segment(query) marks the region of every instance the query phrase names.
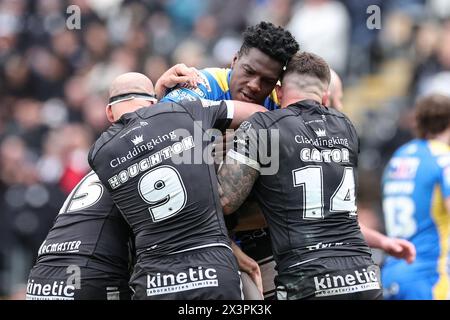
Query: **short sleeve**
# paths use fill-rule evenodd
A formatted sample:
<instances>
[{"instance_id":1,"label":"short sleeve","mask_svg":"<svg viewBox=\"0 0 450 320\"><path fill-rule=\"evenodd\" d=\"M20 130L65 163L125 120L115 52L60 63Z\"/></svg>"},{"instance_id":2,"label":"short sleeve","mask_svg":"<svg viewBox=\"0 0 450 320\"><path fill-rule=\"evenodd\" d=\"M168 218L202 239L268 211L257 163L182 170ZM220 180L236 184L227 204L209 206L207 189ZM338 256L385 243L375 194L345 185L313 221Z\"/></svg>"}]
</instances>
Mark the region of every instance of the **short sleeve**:
<instances>
[{"instance_id":1,"label":"short sleeve","mask_svg":"<svg viewBox=\"0 0 450 320\"><path fill-rule=\"evenodd\" d=\"M234 137L234 147L227 154L227 156L256 170L260 171L262 166L263 167L268 164L261 160L262 155L265 155L270 148L270 130L268 130L260 118L261 114L257 113L248 120L243 122L237 130Z\"/></svg>"}]
</instances>

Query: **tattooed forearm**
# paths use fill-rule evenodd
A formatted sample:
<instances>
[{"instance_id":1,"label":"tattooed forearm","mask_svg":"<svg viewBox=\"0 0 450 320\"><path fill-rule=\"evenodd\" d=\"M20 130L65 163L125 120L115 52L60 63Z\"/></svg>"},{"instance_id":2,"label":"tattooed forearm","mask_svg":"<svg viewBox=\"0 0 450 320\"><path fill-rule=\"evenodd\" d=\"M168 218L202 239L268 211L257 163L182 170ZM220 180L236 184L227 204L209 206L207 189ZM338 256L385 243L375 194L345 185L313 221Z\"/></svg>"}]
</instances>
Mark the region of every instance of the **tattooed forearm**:
<instances>
[{"instance_id":1,"label":"tattooed forearm","mask_svg":"<svg viewBox=\"0 0 450 320\"><path fill-rule=\"evenodd\" d=\"M260 172L246 165L227 158L227 160L221 167L218 173L219 189L221 203L225 214L229 214L237 210L247 197L252 189L254 183L259 175Z\"/></svg>"}]
</instances>

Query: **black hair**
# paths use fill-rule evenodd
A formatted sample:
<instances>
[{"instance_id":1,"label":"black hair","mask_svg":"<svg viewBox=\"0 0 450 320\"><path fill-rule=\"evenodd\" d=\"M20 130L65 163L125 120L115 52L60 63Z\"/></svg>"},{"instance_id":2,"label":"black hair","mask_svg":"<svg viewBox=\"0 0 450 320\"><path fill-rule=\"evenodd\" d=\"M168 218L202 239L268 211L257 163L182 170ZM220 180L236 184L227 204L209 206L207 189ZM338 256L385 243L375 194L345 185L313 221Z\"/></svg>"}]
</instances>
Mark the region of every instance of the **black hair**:
<instances>
[{"instance_id":1,"label":"black hair","mask_svg":"<svg viewBox=\"0 0 450 320\"><path fill-rule=\"evenodd\" d=\"M290 32L278 26L277 28L273 23L263 21L256 25L248 27L243 34L244 41L238 53L240 57L242 54L247 53L249 49L254 48L258 49L272 58L282 63L283 67L287 64L291 58L300 48L299 44L291 34Z\"/></svg>"}]
</instances>

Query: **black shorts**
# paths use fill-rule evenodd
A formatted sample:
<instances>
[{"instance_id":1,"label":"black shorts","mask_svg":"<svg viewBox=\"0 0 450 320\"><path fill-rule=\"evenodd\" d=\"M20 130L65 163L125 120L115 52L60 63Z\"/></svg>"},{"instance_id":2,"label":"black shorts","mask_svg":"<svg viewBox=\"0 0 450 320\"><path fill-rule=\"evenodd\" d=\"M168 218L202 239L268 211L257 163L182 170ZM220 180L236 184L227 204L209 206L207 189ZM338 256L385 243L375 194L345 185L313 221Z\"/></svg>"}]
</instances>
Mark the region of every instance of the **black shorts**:
<instances>
[{"instance_id":1,"label":"black shorts","mask_svg":"<svg viewBox=\"0 0 450 320\"><path fill-rule=\"evenodd\" d=\"M331 300L335 299L342 300L378 300L382 299L382 290L379 267L375 264L369 256L351 256L347 257L337 257L319 258L309 262L290 269L286 272L275 277L275 283L277 290L277 299L282 300L309 299L314 300Z\"/></svg>"},{"instance_id":2,"label":"black shorts","mask_svg":"<svg viewBox=\"0 0 450 320\"><path fill-rule=\"evenodd\" d=\"M231 250L226 247L216 246L188 251L159 258L139 257L129 284L134 292L132 299L169 300L205 300L209 299L220 300L242 300L243 296L237 262Z\"/></svg>"},{"instance_id":3,"label":"black shorts","mask_svg":"<svg viewBox=\"0 0 450 320\"><path fill-rule=\"evenodd\" d=\"M83 267L79 267L75 265L70 265L66 267L37 264L32 269L28 278L26 300L131 300L131 290L128 284L128 277L121 278L114 274L96 270L91 268Z\"/></svg>"}]
</instances>

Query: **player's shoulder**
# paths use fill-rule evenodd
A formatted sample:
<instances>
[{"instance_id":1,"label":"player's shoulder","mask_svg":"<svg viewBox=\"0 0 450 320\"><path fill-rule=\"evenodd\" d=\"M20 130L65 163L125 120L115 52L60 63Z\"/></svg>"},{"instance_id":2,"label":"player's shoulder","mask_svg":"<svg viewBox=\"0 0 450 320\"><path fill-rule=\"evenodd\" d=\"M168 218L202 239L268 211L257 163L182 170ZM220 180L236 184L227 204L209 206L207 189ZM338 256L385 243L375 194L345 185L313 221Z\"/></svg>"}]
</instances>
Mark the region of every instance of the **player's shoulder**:
<instances>
[{"instance_id":1,"label":"player's shoulder","mask_svg":"<svg viewBox=\"0 0 450 320\"><path fill-rule=\"evenodd\" d=\"M429 141L428 142L428 146L429 144L430 151L438 166L442 168L449 168L450 166L450 146L447 144L439 141L433 140Z\"/></svg>"},{"instance_id":2,"label":"player's shoulder","mask_svg":"<svg viewBox=\"0 0 450 320\"><path fill-rule=\"evenodd\" d=\"M99 138L95 141L90 150L88 157L89 162L92 162L95 158L100 150L101 150L116 136L123 130L124 126L123 124L119 122L115 122L105 131L101 134Z\"/></svg>"},{"instance_id":3,"label":"player's shoulder","mask_svg":"<svg viewBox=\"0 0 450 320\"><path fill-rule=\"evenodd\" d=\"M200 70L200 75L202 79L202 83L206 88L208 92L216 90L220 88L221 91L225 92L229 90L228 79L229 73L231 69L225 68L207 68Z\"/></svg>"},{"instance_id":4,"label":"player's shoulder","mask_svg":"<svg viewBox=\"0 0 450 320\"><path fill-rule=\"evenodd\" d=\"M348 116L342 112L330 107L321 106L322 109L325 114L330 117L333 117L348 124L353 127L354 126L352 122Z\"/></svg>"},{"instance_id":5,"label":"player's shoulder","mask_svg":"<svg viewBox=\"0 0 450 320\"><path fill-rule=\"evenodd\" d=\"M201 74L208 76L212 76L215 79L219 80L226 79L231 69L227 68L223 68L211 67L210 68L206 68L199 70Z\"/></svg>"},{"instance_id":6,"label":"player's shoulder","mask_svg":"<svg viewBox=\"0 0 450 320\"><path fill-rule=\"evenodd\" d=\"M247 122L251 123L255 127L264 128L268 129L275 126L286 117L292 116L292 113L285 109L277 109L273 110L264 112L257 112L247 119L246 123Z\"/></svg>"},{"instance_id":7,"label":"player's shoulder","mask_svg":"<svg viewBox=\"0 0 450 320\"><path fill-rule=\"evenodd\" d=\"M432 155L436 157L447 156L450 152L450 146L447 144L440 141L434 140L429 140L428 143L429 148Z\"/></svg>"},{"instance_id":8,"label":"player's shoulder","mask_svg":"<svg viewBox=\"0 0 450 320\"><path fill-rule=\"evenodd\" d=\"M134 115L137 121L137 122L151 118L157 115L162 113L173 112L177 112L184 111L184 108L182 107L183 103L181 102L163 101L165 102L159 102L149 107L144 107L139 109L134 112Z\"/></svg>"},{"instance_id":9,"label":"player's shoulder","mask_svg":"<svg viewBox=\"0 0 450 320\"><path fill-rule=\"evenodd\" d=\"M397 149L395 153L395 154L404 155L412 155L416 154L426 148L426 141L421 139L414 139L405 143L399 147Z\"/></svg>"}]
</instances>

